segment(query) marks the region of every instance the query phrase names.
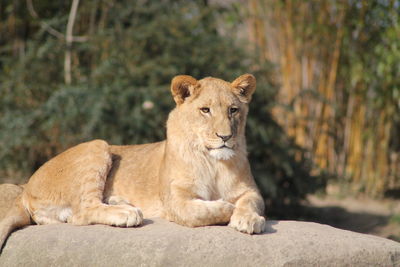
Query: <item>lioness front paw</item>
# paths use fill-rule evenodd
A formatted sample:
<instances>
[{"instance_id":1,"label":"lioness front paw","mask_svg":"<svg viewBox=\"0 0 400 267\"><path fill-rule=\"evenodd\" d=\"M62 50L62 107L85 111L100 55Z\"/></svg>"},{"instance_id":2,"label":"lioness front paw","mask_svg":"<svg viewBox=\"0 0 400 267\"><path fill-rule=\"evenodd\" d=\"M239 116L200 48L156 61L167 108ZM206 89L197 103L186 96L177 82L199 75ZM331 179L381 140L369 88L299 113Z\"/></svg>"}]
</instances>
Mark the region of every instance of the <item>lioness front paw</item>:
<instances>
[{"instance_id":1,"label":"lioness front paw","mask_svg":"<svg viewBox=\"0 0 400 267\"><path fill-rule=\"evenodd\" d=\"M256 234L264 232L266 227L266 223L265 218L261 216L256 213L248 213L250 214L239 215L241 214L233 215L232 217L228 226L229 226L241 232L251 234Z\"/></svg>"},{"instance_id":2,"label":"lioness front paw","mask_svg":"<svg viewBox=\"0 0 400 267\"><path fill-rule=\"evenodd\" d=\"M112 225L123 227L130 227L137 226L141 224L143 220L143 215L140 209L129 205L115 205L117 206L112 206L112 210L108 215Z\"/></svg>"}]
</instances>

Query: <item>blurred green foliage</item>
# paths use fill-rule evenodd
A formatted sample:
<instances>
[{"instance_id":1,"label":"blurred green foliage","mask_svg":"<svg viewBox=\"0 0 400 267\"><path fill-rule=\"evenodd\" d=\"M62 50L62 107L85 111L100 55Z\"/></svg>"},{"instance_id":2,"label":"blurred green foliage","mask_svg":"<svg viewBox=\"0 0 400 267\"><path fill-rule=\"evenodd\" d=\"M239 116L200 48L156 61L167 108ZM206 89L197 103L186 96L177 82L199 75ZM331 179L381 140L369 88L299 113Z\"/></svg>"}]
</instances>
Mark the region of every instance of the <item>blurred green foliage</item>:
<instances>
[{"instance_id":1,"label":"blurred green foliage","mask_svg":"<svg viewBox=\"0 0 400 267\"><path fill-rule=\"evenodd\" d=\"M169 82L176 74L187 74L199 78L210 76L231 80L244 73L251 72L257 76L258 88L251 107L247 131L249 152L254 174L264 196L274 208L282 204L295 204L307 193L315 190L322 180L309 174L310 167L302 158L303 152L288 139L283 131L271 118L270 111L277 88L271 83L266 73L270 73L271 65L259 65L256 55L251 55L243 49L244 45L237 42L223 28L232 30L233 21L240 26L241 16L236 8L208 5L206 1L84 1L79 7L74 29L74 35L85 35L88 39L83 42L74 42L72 48L72 83L68 85L64 82L63 66L66 48L65 40L50 35L42 26L43 21L60 32L65 32L70 7L68 2L43 0L34 2L38 18L33 18L26 10L25 1L5 0L0 5L0 137L0 177L0 181L24 182L34 170L54 155L75 144L95 138L104 139L113 144L128 144L152 142L165 138L165 123L168 112L174 107L169 91Z\"/></svg>"},{"instance_id":2,"label":"blurred green foliage","mask_svg":"<svg viewBox=\"0 0 400 267\"><path fill-rule=\"evenodd\" d=\"M350 1L342 6L346 13L343 27L345 32L343 39L341 61L338 74L337 90L342 91L345 101L358 103L354 107L338 106L337 118L343 118L360 110L365 114L354 120L353 133L361 125L361 148L354 148L359 150L352 167L345 174L352 183L356 191L364 192L373 197L382 197L385 193L400 188L400 171L398 167L400 162L400 143L398 137L400 133L400 21L400 0L383 0L381 1Z\"/></svg>"}]
</instances>

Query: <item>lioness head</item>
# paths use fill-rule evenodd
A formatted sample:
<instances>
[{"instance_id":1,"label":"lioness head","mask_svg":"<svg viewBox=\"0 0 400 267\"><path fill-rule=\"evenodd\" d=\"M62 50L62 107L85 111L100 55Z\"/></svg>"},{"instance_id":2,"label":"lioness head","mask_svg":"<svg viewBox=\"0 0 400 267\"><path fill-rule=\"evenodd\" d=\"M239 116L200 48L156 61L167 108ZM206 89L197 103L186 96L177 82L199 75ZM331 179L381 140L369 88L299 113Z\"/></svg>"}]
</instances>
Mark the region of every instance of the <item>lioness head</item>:
<instances>
[{"instance_id":1,"label":"lioness head","mask_svg":"<svg viewBox=\"0 0 400 267\"><path fill-rule=\"evenodd\" d=\"M174 99L177 105L175 109L171 112L168 123L168 139L172 135L180 139L180 142L188 142L198 150L208 153L214 158L226 160L234 156L237 151L245 149L245 142L244 131L248 109L248 105L255 90L256 86L256 80L254 76L250 74L244 74L236 79L232 82L227 82L223 80L209 77L201 80L197 80L191 76L183 75L176 76L172 81L171 90Z\"/></svg>"}]
</instances>

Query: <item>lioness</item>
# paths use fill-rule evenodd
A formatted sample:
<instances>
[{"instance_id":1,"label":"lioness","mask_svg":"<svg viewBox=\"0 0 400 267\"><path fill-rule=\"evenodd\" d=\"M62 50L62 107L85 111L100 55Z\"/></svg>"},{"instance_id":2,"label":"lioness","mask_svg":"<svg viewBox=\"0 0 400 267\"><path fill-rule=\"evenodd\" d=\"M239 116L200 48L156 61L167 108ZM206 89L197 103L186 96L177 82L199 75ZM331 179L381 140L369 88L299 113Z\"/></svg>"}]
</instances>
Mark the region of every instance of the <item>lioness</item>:
<instances>
[{"instance_id":1,"label":"lioness","mask_svg":"<svg viewBox=\"0 0 400 267\"><path fill-rule=\"evenodd\" d=\"M0 247L10 232L16 228L30 224L31 219L38 224L50 224L67 222L77 225L102 224L126 227L139 226L144 218L161 217L179 224L192 227L227 223L239 231L250 234L263 232L265 228L264 203L253 179L246 153L245 126L249 103L257 85L254 75L244 74L231 83L218 79L209 77L198 81L194 77L183 75L177 76L172 80L171 89L176 106L169 115L167 122L167 139L161 142L141 145L119 146L112 146L101 140L96 140L75 146L51 159L35 172L16 201L14 206L0 223Z\"/></svg>"}]
</instances>

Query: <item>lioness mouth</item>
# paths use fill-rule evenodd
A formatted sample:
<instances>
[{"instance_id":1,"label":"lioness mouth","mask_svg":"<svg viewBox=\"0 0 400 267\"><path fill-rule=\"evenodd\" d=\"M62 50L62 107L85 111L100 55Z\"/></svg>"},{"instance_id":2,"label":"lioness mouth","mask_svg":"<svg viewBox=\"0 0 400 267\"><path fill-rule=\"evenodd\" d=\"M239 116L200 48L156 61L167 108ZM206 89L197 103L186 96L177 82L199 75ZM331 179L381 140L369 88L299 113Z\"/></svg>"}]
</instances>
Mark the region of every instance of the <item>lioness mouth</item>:
<instances>
[{"instance_id":1,"label":"lioness mouth","mask_svg":"<svg viewBox=\"0 0 400 267\"><path fill-rule=\"evenodd\" d=\"M207 148L209 151L214 150L226 148L229 149L234 149L231 147L229 147L224 144L225 145L219 146L221 147L213 148L207 147Z\"/></svg>"}]
</instances>

